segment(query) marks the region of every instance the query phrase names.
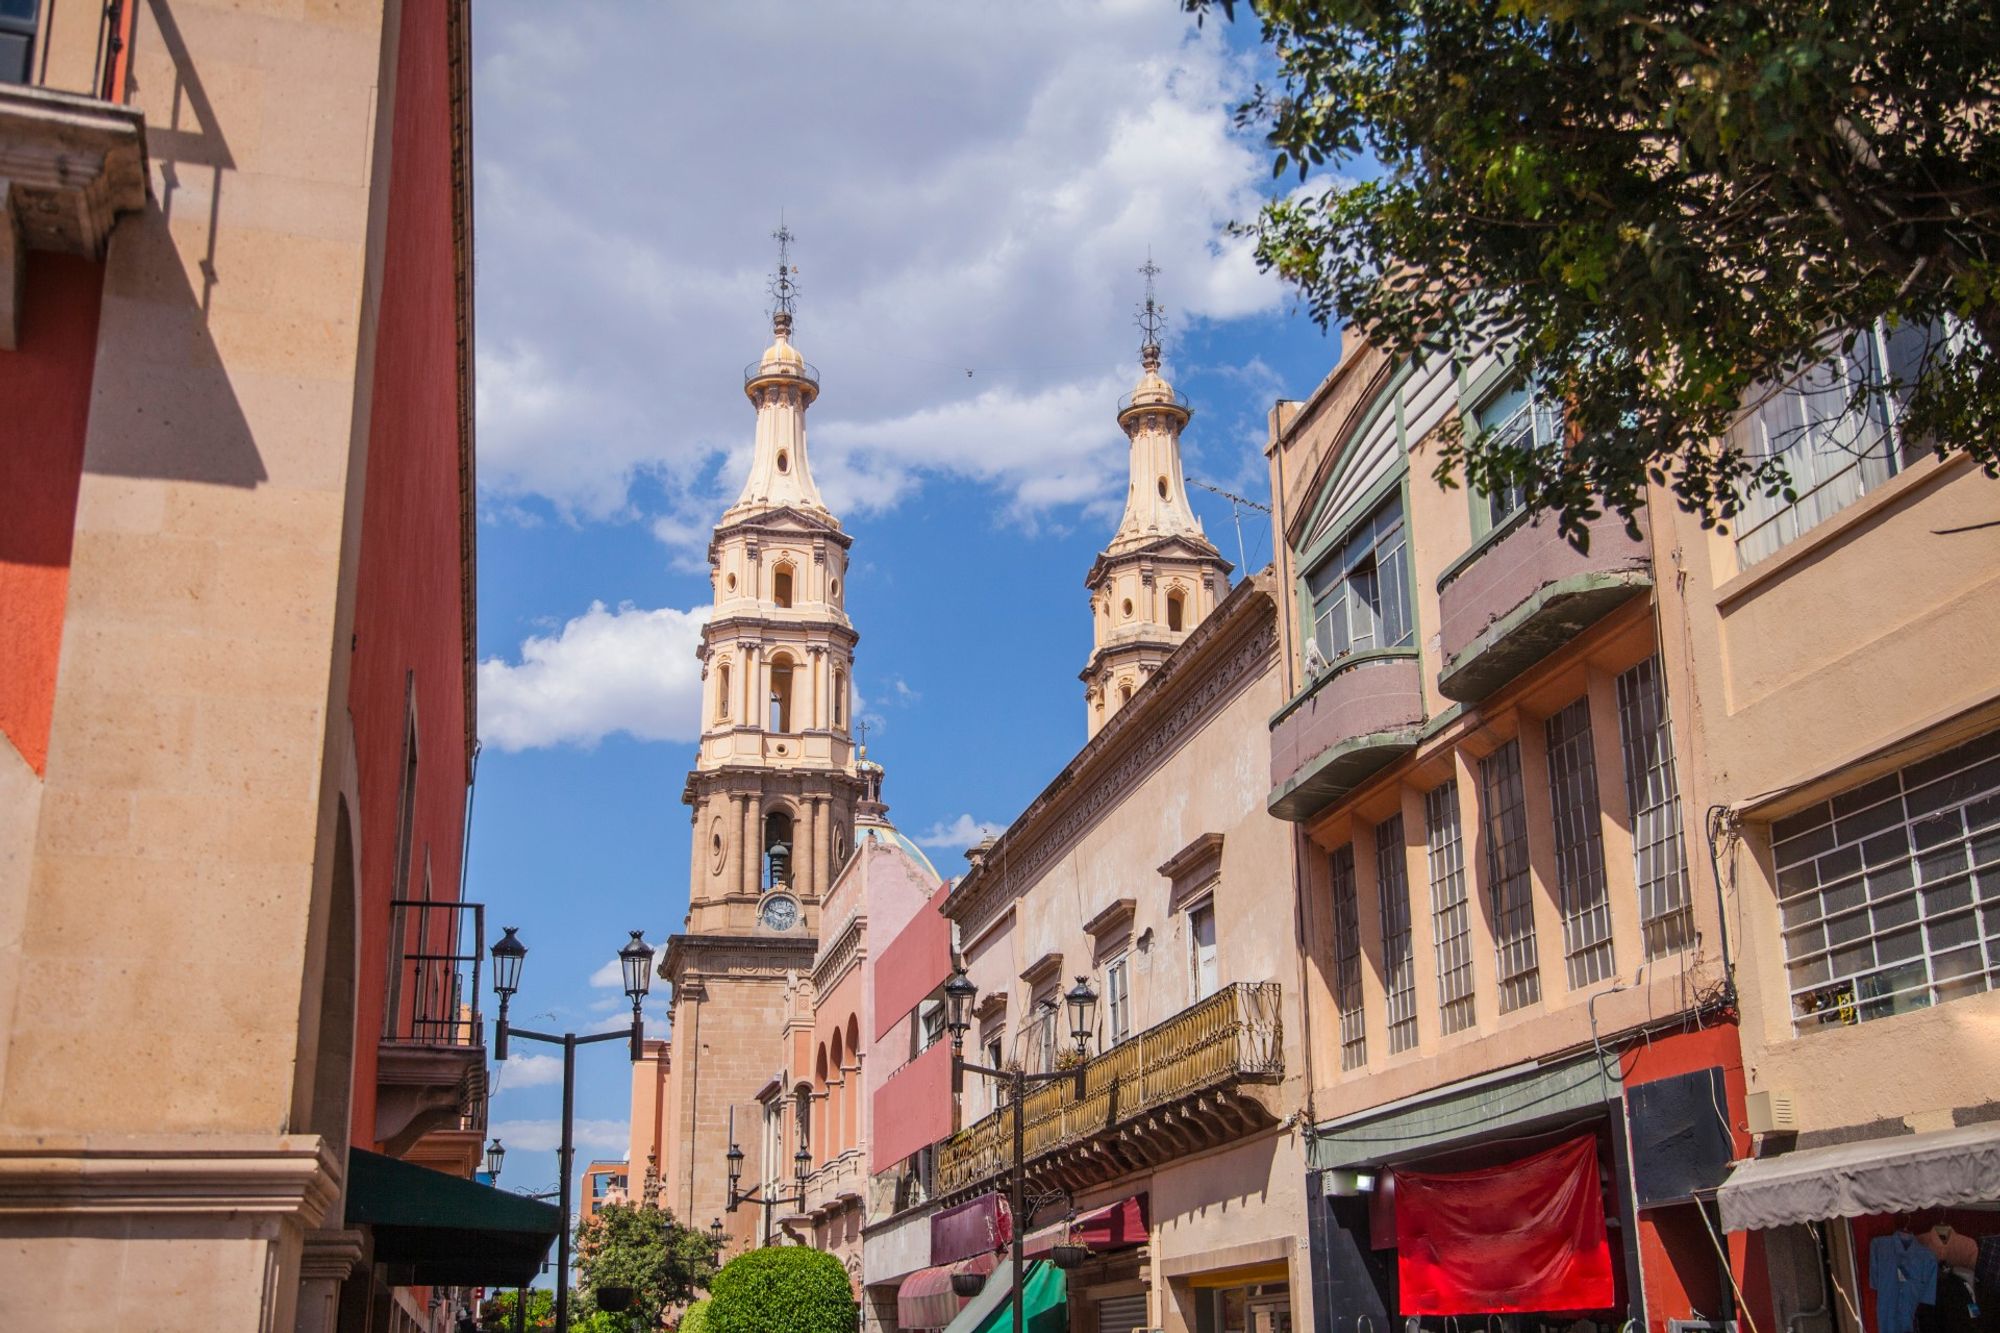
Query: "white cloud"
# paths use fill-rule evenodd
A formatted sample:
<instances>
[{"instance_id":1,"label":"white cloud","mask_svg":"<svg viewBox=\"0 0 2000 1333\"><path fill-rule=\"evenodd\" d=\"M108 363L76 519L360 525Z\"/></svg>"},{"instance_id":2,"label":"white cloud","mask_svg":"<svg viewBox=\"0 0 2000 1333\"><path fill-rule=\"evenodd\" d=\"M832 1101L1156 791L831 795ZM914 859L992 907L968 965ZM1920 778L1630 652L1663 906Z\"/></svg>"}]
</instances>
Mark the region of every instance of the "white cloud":
<instances>
[{"instance_id":1,"label":"white cloud","mask_svg":"<svg viewBox=\"0 0 2000 1333\"><path fill-rule=\"evenodd\" d=\"M558 1056L533 1054L514 1054L507 1061L494 1063L494 1092L511 1091L560 1083L562 1075L562 1061Z\"/></svg>"},{"instance_id":2,"label":"white cloud","mask_svg":"<svg viewBox=\"0 0 2000 1333\"><path fill-rule=\"evenodd\" d=\"M491 1122L488 1135L500 1139L508 1150L548 1151L560 1147L561 1124L558 1119L518 1119ZM572 1138L576 1147L602 1153L625 1153L630 1146L629 1121L582 1119L573 1122Z\"/></svg>"},{"instance_id":3,"label":"white cloud","mask_svg":"<svg viewBox=\"0 0 2000 1333\"><path fill-rule=\"evenodd\" d=\"M656 479L667 500L643 516L681 563L695 564L709 527L738 484L752 425L737 375L769 339L764 284L780 210L800 235L799 345L824 373L824 396L811 414L814 468L828 502L845 515L881 511L907 500L931 475L966 477L995 487L1014 521L1116 495L1125 451L1112 410L1135 376L1137 266L1151 249L1177 330L1279 309L1284 296L1224 225L1253 215L1268 183L1266 150L1230 122L1252 76L1215 24L1200 32L1172 5L985 6L746 3L690 8L571 5L556 41L540 5L510 0L482 9L477 41L481 479L491 509L535 495L586 519L630 516L635 479Z\"/></svg>"},{"instance_id":4,"label":"white cloud","mask_svg":"<svg viewBox=\"0 0 2000 1333\"><path fill-rule=\"evenodd\" d=\"M623 975L621 961L615 956L608 960L590 976L589 983L593 988L623 988Z\"/></svg>"},{"instance_id":5,"label":"white cloud","mask_svg":"<svg viewBox=\"0 0 2000 1333\"><path fill-rule=\"evenodd\" d=\"M565 744L591 746L617 731L645 740L689 741L697 737L700 720L700 674L695 652L709 610L644 609L623 603L614 611L595 601L585 613L568 621L555 634L524 639L517 663L495 658L480 663L478 679L481 740L508 751Z\"/></svg>"},{"instance_id":6,"label":"white cloud","mask_svg":"<svg viewBox=\"0 0 2000 1333\"><path fill-rule=\"evenodd\" d=\"M1005 827L988 821L977 821L968 813L962 813L950 822L940 821L933 823L929 829L914 839L921 846L962 851L974 847L987 836L997 836Z\"/></svg>"}]
</instances>

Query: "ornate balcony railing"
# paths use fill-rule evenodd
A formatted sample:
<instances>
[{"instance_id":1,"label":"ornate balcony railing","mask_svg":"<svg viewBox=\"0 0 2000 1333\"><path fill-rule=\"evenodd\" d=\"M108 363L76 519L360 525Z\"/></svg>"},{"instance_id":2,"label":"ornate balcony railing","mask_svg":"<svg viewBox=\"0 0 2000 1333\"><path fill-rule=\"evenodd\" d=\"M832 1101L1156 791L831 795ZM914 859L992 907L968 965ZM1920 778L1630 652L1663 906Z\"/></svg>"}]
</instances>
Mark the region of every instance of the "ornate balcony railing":
<instances>
[{"instance_id":1,"label":"ornate balcony railing","mask_svg":"<svg viewBox=\"0 0 2000 1333\"><path fill-rule=\"evenodd\" d=\"M383 1042L429 1046L482 1047L485 1039L479 1003L481 969L484 957L483 904L400 899L391 902L390 983L384 1018Z\"/></svg>"},{"instance_id":2,"label":"ornate balcony railing","mask_svg":"<svg viewBox=\"0 0 2000 1333\"><path fill-rule=\"evenodd\" d=\"M1157 1160L1220 1143L1275 1120L1265 1087L1283 1078L1280 987L1276 982L1234 983L1085 1064L1080 1098L1072 1080L1057 1080L1032 1089L1023 1101L1024 1153L1032 1176L1049 1176L1079 1184L1136 1170ZM938 1192L949 1195L1012 1169L1012 1108L1002 1107L937 1146Z\"/></svg>"},{"instance_id":3,"label":"ornate balcony railing","mask_svg":"<svg viewBox=\"0 0 2000 1333\"><path fill-rule=\"evenodd\" d=\"M783 378L800 379L817 387L820 379L817 367L810 362L754 361L746 365L744 372L745 386L763 379Z\"/></svg>"}]
</instances>

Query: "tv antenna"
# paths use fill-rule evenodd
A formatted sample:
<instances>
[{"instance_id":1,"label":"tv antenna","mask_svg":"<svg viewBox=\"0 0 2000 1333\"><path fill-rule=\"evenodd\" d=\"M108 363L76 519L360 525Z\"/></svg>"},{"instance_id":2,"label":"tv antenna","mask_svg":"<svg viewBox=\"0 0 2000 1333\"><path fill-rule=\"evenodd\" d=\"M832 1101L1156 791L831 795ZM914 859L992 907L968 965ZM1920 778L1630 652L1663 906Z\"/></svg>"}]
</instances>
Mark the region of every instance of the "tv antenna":
<instances>
[{"instance_id":1,"label":"tv antenna","mask_svg":"<svg viewBox=\"0 0 2000 1333\"><path fill-rule=\"evenodd\" d=\"M1146 339L1142 345L1142 357L1151 368L1157 365L1159 350L1159 337L1165 325L1165 311L1155 294L1155 279L1162 271L1153 261L1149 248L1146 262L1137 271L1145 277L1145 298L1139 309L1136 321L1144 333Z\"/></svg>"},{"instance_id":2,"label":"tv antenna","mask_svg":"<svg viewBox=\"0 0 2000 1333\"><path fill-rule=\"evenodd\" d=\"M779 243L779 265L769 284L769 291L774 301L773 316L783 315L789 317L793 314L798 288L796 277L799 269L789 261L789 248L795 237L783 220L781 215L781 226L770 235Z\"/></svg>"},{"instance_id":3,"label":"tv antenna","mask_svg":"<svg viewBox=\"0 0 2000 1333\"><path fill-rule=\"evenodd\" d=\"M1218 495L1231 503L1232 513L1239 549L1239 570L1247 569L1240 517L1243 507L1267 514L1272 511L1269 506L1193 477L1186 477L1187 483Z\"/></svg>"}]
</instances>

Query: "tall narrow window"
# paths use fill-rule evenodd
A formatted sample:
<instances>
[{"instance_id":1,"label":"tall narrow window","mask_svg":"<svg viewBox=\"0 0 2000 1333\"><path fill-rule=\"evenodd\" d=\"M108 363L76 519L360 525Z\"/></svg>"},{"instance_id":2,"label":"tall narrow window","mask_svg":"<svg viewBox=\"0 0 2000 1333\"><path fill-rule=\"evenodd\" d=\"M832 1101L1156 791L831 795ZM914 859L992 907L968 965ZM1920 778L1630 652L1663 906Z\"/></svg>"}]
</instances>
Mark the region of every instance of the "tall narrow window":
<instances>
[{"instance_id":1,"label":"tall narrow window","mask_svg":"<svg viewBox=\"0 0 2000 1333\"><path fill-rule=\"evenodd\" d=\"M1539 999L1538 953L1534 927L1528 837L1518 740L1513 740L1480 762L1487 840L1487 870L1492 909L1501 1013L1508 1012Z\"/></svg>"},{"instance_id":2,"label":"tall narrow window","mask_svg":"<svg viewBox=\"0 0 2000 1333\"><path fill-rule=\"evenodd\" d=\"M1616 970L1603 854L1600 806L1588 698L1579 698L1546 721L1547 758L1554 828L1558 898L1562 910L1567 978L1570 989L1580 989L1611 975Z\"/></svg>"},{"instance_id":3,"label":"tall narrow window","mask_svg":"<svg viewBox=\"0 0 2000 1333\"><path fill-rule=\"evenodd\" d=\"M1178 590L1169 593L1167 600L1167 623L1169 631L1177 633L1184 628L1185 596Z\"/></svg>"},{"instance_id":4,"label":"tall narrow window","mask_svg":"<svg viewBox=\"0 0 2000 1333\"><path fill-rule=\"evenodd\" d=\"M731 716L731 666L725 662L718 667L718 676L717 717L722 720L728 720Z\"/></svg>"},{"instance_id":5,"label":"tall narrow window","mask_svg":"<svg viewBox=\"0 0 2000 1333\"><path fill-rule=\"evenodd\" d=\"M1470 915L1456 780L1429 791L1425 798L1428 866L1442 1031L1448 1035L1473 1025L1475 1011L1470 936Z\"/></svg>"},{"instance_id":6,"label":"tall narrow window","mask_svg":"<svg viewBox=\"0 0 2000 1333\"><path fill-rule=\"evenodd\" d=\"M774 574L773 599L778 607L787 608L793 606L793 572L789 566L780 565Z\"/></svg>"},{"instance_id":7,"label":"tall narrow window","mask_svg":"<svg viewBox=\"0 0 2000 1333\"><path fill-rule=\"evenodd\" d=\"M1107 1019L1106 1045L1114 1046L1126 1040L1131 1032L1131 1003L1129 991L1128 958L1122 954L1108 962L1105 971L1105 1000Z\"/></svg>"},{"instance_id":8,"label":"tall narrow window","mask_svg":"<svg viewBox=\"0 0 2000 1333\"><path fill-rule=\"evenodd\" d=\"M833 674L832 696L833 714L833 722L836 729L846 726L846 688L844 672L836 668Z\"/></svg>"},{"instance_id":9,"label":"tall narrow window","mask_svg":"<svg viewBox=\"0 0 2000 1333\"><path fill-rule=\"evenodd\" d=\"M1342 1070L1360 1068L1366 1061L1365 1026L1361 989L1361 944L1359 936L1357 890L1353 848L1351 843L1334 850L1329 859L1333 922L1334 996L1337 1009Z\"/></svg>"},{"instance_id":10,"label":"tall narrow window","mask_svg":"<svg viewBox=\"0 0 2000 1333\"><path fill-rule=\"evenodd\" d=\"M1044 996L1033 1005L1030 1033L1032 1063L1029 1067L1030 1073L1046 1073L1054 1070L1057 1048L1056 1030L1058 1005L1052 996Z\"/></svg>"},{"instance_id":11,"label":"tall narrow window","mask_svg":"<svg viewBox=\"0 0 2000 1333\"><path fill-rule=\"evenodd\" d=\"M1663 691L1659 658L1657 654L1618 676L1617 687L1627 795L1631 817L1641 924L1646 956L1649 960L1683 948L1692 942L1694 933L1670 724Z\"/></svg>"},{"instance_id":12,"label":"tall narrow window","mask_svg":"<svg viewBox=\"0 0 2000 1333\"><path fill-rule=\"evenodd\" d=\"M1377 880L1385 974L1389 1049L1392 1054L1415 1046L1417 1038L1411 911L1403 817L1399 813L1376 827Z\"/></svg>"},{"instance_id":13,"label":"tall narrow window","mask_svg":"<svg viewBox=\"0 0 2000 1333\"><path fill-rule=\"evenodd\" d=\"M1413 641L1406 534L1402 501L1398 494L1374 512L1308 575L1308 589L1313 608L1314 630L1321 650L1329 663L1349 653L1373 648L1408 647Z\"/></svg>"},{"instance_id":14,"label":"tall narrow window","mask_svg":"<svg viewBox=\"0 0 2000 1333\"><path fill-rule=\"evenodd\" d=\"M1545 454L1560 448L1562 427L1561 405L1518 383L1484 403L1476 414L1481 433L1490 433L1489 448L1515 449ZM1482 497L1486 530L1499 527L1526 507L1525 488L1517 484L1502 487Z\"/></svg>"},{"instance_id":15,"label":"tall narrow window","mask_svg":"<svg viewBox=\"0 0 2000 1333\"><path fill-rule=\"evenodd\" d=\"M1189 911L1191 981L1194 999L1198 1001L1215 992L1219 983L1215 913L1212 898Z\"/></svg>"},{"instance_id":16,"label":"tall narrow window","mask_svg":"<svg viewBox=\"0 0 2000 1333\"><path fill-rule=\"evenodd\" d=\"M792 729L792 701L793 667L790 659L781 656L773 659L770 668L771 685L768 730L778 733L789 733Z\"/></svg>"}]
</instances>

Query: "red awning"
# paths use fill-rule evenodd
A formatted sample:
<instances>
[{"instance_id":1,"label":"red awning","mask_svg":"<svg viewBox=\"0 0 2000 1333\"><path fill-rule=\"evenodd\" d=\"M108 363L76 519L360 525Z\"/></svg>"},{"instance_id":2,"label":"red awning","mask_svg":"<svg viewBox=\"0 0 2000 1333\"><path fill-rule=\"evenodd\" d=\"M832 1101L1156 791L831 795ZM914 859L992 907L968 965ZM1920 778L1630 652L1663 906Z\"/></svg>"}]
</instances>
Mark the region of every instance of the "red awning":
<instances>
[{"instance_id":1,"label":"red awning","mask_svg":"<svg viewBox=\"0 0 2000 1333\"><path fill-rule=\"evenodd\" d=\"M1398 1253L1399 1311L1401 1315L1592 1311L1613 1307L1616 1297L1599 1179L1595 1136L1585 1134L1551 1149L1504 1165L1450 1175L1395 1170L1395 1226Z\"/></svg>"},{"instance_id":2,"label":"red awning","mask_svg":"<svg viewBox=\"0 0 2000 1333\"><path fill-rule=\"evenodd\" d=\"M1081 1214L1067 1226L1070 1243L1086 1245L1092 1252L1106 1252L1131 1248L1145 1244L1148 1238L1146 1212L1147 1195L1143 1192ZM1046 1254L1058 1243L1063 1243L1066 1224L1060 1222L1031 1233L1024 1241L1024 1254L1029 1257Z\"/></svg>"},{"instance_id":3,"label":"red awning","mask_svg":"<svg viewBox=\"0 0 2000 1333\"><path fill-rule=\"evenodd\" d=\"M897 1311L898 1325L904 1329L943 1329L959 1312L968 1301L954 1294L951 1279L954 1273L988 1274L997 1266L999 1255L994 1251L974 1257L917 1271L905 1279L898 1290Z\"/></svg>"}]
</instances>

